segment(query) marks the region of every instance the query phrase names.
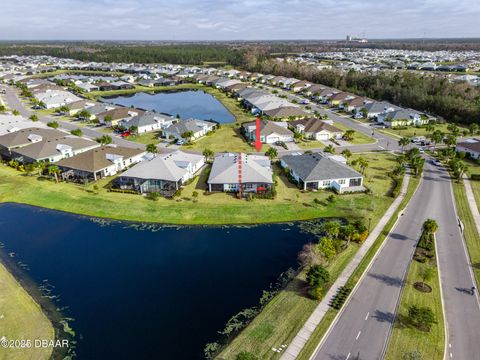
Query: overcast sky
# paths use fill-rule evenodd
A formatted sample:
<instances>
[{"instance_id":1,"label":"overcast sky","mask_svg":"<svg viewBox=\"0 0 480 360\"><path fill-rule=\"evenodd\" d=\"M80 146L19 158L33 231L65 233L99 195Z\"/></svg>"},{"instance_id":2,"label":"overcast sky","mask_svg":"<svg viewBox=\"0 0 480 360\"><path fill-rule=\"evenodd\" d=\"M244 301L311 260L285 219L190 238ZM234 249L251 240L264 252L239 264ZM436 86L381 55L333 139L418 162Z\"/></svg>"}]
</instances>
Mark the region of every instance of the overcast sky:
<instances>
[{"instance_id":1,"label":"overcast sky","mask_svg":"<svg viewBox=\"0 0 480 360\"><path fill-rule=\"evenodd\" d=\"M0 40L93 40L97 39L126 40L214 40L297 39L342 39L348 34L377 38L431 37L480 37L480 0L281 0L135 0L0 0Z\"/></svg>"}]
</instances>

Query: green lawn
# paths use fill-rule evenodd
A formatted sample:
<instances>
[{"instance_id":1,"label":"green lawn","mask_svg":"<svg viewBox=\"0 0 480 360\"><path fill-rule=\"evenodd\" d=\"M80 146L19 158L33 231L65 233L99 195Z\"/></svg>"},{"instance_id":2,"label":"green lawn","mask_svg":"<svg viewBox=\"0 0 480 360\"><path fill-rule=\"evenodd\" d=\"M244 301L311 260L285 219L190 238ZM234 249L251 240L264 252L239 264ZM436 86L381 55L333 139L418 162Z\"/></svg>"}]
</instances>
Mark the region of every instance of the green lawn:
<instances>
[{"instance_id":1,"label":"green lawn","mask_svg":"<svg viewBox=\"0 0 480 360\"><path fill-rule=\"evenodd\" d=\"M407 190L407 193L396 212L385 226L381 233L377 238L360 263L347 281L347 285L352 288L356 285L372 260L378 250L381 246L394 225L399 214L408 204L419 184L420 180L417 178L411 177ZM318 345L328 329L330 325L337 315L338 311L332 308L330 308L327 312L302 350L297 358L299 360L309 360Z\"/></svg>"},{"instance_id":2,"label":"green lawn","mask_svg":"<svg viewBox=\"0 0 480 360\"><path fill-rule=\"evenodd\" d=\"M302 140L296 143L302 149L308 150L309 149L318 149L316 148L323 149L327 145L319 141L311 140Z\"/></svg>"},{"instance_id":3,"label":"green lawn","mask_svg":"<svg viewBox=\"0 0 480 360\"><path fill-rule=\"evenodd\" d=\"M29 339L33 341L39 339L53 340L55 335L53 326L40 307L8 271L0 261L0 318L1 327L0 338L4 336L8 339ZM50 358L52 348L42 348L6 349L0 346L0 359L16 360L33 359L45 360Z\"/></svg>"},{"instance_id":4,"label":"green lawn","mask_svg":"<svg viewBox=\"0 0 480 360\"><path fill-rule=\"evenodd\" d=\"M443 360L445 341L445 337L443 315L441 299L440 287L437 268L435 266L435 274L433 280L427 282L432 288L432 292L427 293L416 290L413 285L416 282L421 282L421 269L428 266L413 260L410 266L406 283L401 296L398 312L391 337L389 342L385 359L388 360L401 360L403 353L414 351L420 352L424 359L435 360ZM407 320L408 314L408 308L413 305L429 307L434 312L437 323L432 326L429 332L421 331L411 325Z\"/></svg>"},{"instance_id":5,"label":"green lawn","mask_svg":"<svg viewBox=\"0 0 480 360\"><path fill-rule=\"evenodd\" d=\"M353 140L349 142L354 145L369 144L375 143L375 139L362 133L358 131L355 131ZM353 129L343 124L338 122L334 122L333 125L334 126L344 131L348 130L352 130Z\"/></svg>"},{"instance_id":6,"label":"green lawn","mask_svg":"<svg viewBox=\"0 0 480 360\"><path fill-rule=\"evenodd\" d=\"M457 183L454 179L452 183L456 205L458 214L464 226L464 236L471 262L473 265L473 270L477 283L477 287L480 288L480 234L478 234L474 221L466 196L464 185L463 183ZM474 181L472 181L473 186Z\"/></svg>"},{"instance_id":7,"label":"green lawn","mask_svg":"<svg viewBox=\"0 0 480 360\"><path fill-rule=\"evenodd\" d=\"M154 131L150 132L144 133L137 135L129 136L125 139L136 142L144 144L158 144L160 141L160 132L158 131Z\"/></svg>"},{"instance_id":8,"label":"green lawn","mask_svg":"<svg viewBox=\"0 0 480 360\"><path fill-rule=\"evenodd\" d=\"M229 124L227 125L223 125L213 133L205 136L195 141L190 145L183 145L184 149L194 150L202 152L205 149L209 149L215 152L222 152L226 151L233 152L244 152L248 153L256 151L254 147L246 141L244 137L241 133L240 128L237 124ZM267 145L263 145L261 151L264 152L270 147Z\"/></svg>"},{"instance_id":9,"label":"green lawn","mask_svg":"<svg viewBox=\"0 0 480 360\"><path fill-rule=\"evenodd\" d=\"M480 211L480 180L470 180L471 186L473 191L477 206ZM477 162L466 160L464 160L464 162L468 167L468 174L470 178L472 174L479 175L480 175L480 166Z\"/></svg>"},{"instance_id":10,"label":"green lawn","mask_svg":"<svg viewBox=\"0 0 480 360\"><path fill-rule=\"evenodd\" d=\"M407 137L426 136L430 134L426 131L426 127L418 127L412 126L405 129L397 129L393 128L383 129L376 129L376 131L389 135L400 137ZM448 124L434 124L435 130L439 130L446 134L451 133L447 129ZM465 128L460 128L462 132Z\"/></svg>"},{"instance_id":11,"label":"green lawn","mask_svg":"<svg viewBox=\"0 0 480 360\"><path fill-rule=\"evenodd\" d=\"M27 176L5 165L0 165L0 202L17 202L93 216L125 220L133 220L151 222L183 224L225 224L277 222L309 219L321 217L362 217L371 212L373 217L378 217L386 210L392 199L385 195L391 186L391 180L385 173L395 166L393 155L385 153L363 154L371 164L365 184L372 189L373 194L359 194L338 196L338 201L333 204L326 202L319 204L314 203L315 197L323 202L330 193L326 191L312 192L301 192L282 176L278 176L277 197L273 200L256 200L252 202L235 199L233 195L224 193L204 194L206 176L198 177L183 190L182 197L172 200L162 198L157 201L148 200L138 195L134 195L108 192L104 187L112 178L98 181L98 194L92 193L93 183L86 187L70 183L56 183L48 179ZM192 198L193 190L200 193L195 203Z\"/></svg>"}]
</instances>

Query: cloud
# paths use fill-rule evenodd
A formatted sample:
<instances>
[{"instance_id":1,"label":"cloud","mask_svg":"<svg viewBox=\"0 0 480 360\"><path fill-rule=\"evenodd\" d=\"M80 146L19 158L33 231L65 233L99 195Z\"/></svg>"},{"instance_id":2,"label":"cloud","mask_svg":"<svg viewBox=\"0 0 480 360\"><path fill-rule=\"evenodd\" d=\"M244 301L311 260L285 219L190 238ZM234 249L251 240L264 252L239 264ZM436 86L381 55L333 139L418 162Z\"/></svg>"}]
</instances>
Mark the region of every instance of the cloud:
<instances>
[{"instance_id":1,"label":"cloud","mask_svg":"<svg viewBox=\"0 0 480 360\"><path fill-rule=\"evenodd\" d=\"M478 37L478 19L480 15L480 2L476 0L457 0L454 7L450 0L405 0L401 2L389 0L240 0L229 2L221 0L55 0L44 1L40 6L38 0L2 0L0 16L0 38L5 39L87 39L189 40L270 39L328 39L343 38L348 34L364 35L371 38L395 38L422 37L424 33L431 37Z\"/></svg>"}]
</instances>

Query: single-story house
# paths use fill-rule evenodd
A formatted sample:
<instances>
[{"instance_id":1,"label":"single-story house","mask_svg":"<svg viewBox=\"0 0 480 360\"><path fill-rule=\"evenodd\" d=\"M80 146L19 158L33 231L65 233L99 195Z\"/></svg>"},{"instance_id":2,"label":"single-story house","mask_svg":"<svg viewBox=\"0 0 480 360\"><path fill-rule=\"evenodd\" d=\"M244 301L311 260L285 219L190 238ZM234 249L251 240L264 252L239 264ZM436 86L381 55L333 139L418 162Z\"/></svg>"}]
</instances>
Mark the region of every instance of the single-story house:
<instances>
[{"instance_id":1,"label":"single-story house","mask_svg":"<svg viewBox=\"0 0 480 360\"><path fill-rule=\"evenodd\" d=\"M271 118L279 119L296 118L302 118L308 116L308 114L299 107L295 106L282 106L280 107L263 111L263 114Z\"/></svg>"},{"instance_id":2,"label":"single-story house","mask_svg":"<svg viewBox=\"0 0 480 360\"><path fill-rule=\"evenodd\" d=\"M345 92L338 92L340 93L332 94L328 99L328 103L333 106L339 106L349 99L352 99L356 97L355 95Z\"/></svg>"},{"instance_id":3,"label":"single-story house","mask_svg":"<svg viewBox=\"0 0 480 360\"><path fill-rule=\"evenodd\" d=\"M356 113L361 115L363 111L365 111L368 119L377 118L380 114L398 110L401 108L387 102L382 102L372 101L374 102L364 104L364 105L356 108Z\"/></svg>"},{"instance_id":4,"label":"single-story house","mask_svg":"<svg viewBox=\"0 0 480 360\"><path fill-rule=\"evenodd\" d=\"M100 146L97 142L84 138L75 136L58 130L35 127L20 130L1 136L0 137L0 154L7 159L14 159L22 163L30 163L40 161L47 161L52 163L60 160L95 148Z\"/></svg>"},{"instance_id":5,"label":"single-story house","mask_svg":"<svg viewBox=\"0 0 480 360\"><path fill-rule=\"evenodd\" d=\"M111 110L106 111L98 114L96 116L100 123L105 124L111 127L117 126L121 122L127 121L131 118L135 116L139 115L140 111L136 109L135 110L130 108L124 107L118 107Z\"/></svg>"},{"instance_id":6,"label":"single-story house","mask_svg":"<svg viewBox=\"0 0 480 360\"><path fill-rule=\"evenodd\" d=\"M197 139L207 134L208 132L213 131L217 124L213 122L201 120L191 118L186 120L182 120L169 126L164 129L163 134L164 138L168 138L183 139L182 135L187 132L191 131L193 135L191 137L192 140Z\"/></svg>"},{"instance_id":7,"label":"single-story house","mask_svg":"<svg viewBox=\"0 0 480 360\"><path fill-rule=\"evenodd\" d=\"M47 91L35 94L35 98L40 102L42 102L46 105L44 107L47 109L52 109L56 108L76 102L82 99L73 94L67 91L61 90L47 90Z\"/></svg>"},{"instance_id":8,"label":"single-story house","mask_svg":"<svg viewBox=\"0 0 480 360\"><path fill-rule=\"evenodd\" d=\"M253 192L267 192L271 190L273 182L271 163L268 157L261 155L249 155L242 153L224 153L215 157L210 173L208 181L209 192L240 192L244 193Z\"/></svg>"},{"instance_id":9,"label":"single-story house","mask_svg":"<svg viewBox=\"0 0 480 360\"><path fill-rule=\"evenodd\" d=\"M272 144L279 141L284 142L290 142L294 141L294 133L288 129L288 123L284 122L278 122L266 120L260 120L260 142L267 144ZM256 141L256 121L252 122L249 122L242 124L242 128L247 141L252 142Z\"/></svg>"},{"instance_id":10,"label":"single-story house","mask_svg":"<svg viewBox=\"0 0 480 360\"><path fill-rule=\"evenodd\" d=\"M363 175L344 164L319 153L305 153L294 155L286 155L281 158L281 167L289 169L291 175L304 190L310 190L326 188L332 188L341 193L345 192L364 191L363 182Z\"/></svg>"},{"instance_id":11,"label":"single-story house","mask_svg":"<svg viewBox=\"0 0 480 360\"><path fill-rule=\"evenodd\" d=\"M478 138L471 138L473 139L468 139L464 141L457 143L456 147L456 151L459 152L465 152L468 156L472 158L477 159L480 157L480 139Z\"/></svg>"},{"instance_id":12,"label":"single-story house","mask_svg":"<svg viewBox=\"0 0 480 360\"><path fill-rule=\"evenodd\" d=\"M69 110L68 109L67 115L72 116L74 116L81 111L87 108L95 106L95 103L87 100L81 100L68 104L67 106Z\"/></svg>"},{"instance_id":13,"label":"single-story house","mask_svg":"<svg viewBox=\"0 0 480 360\"><path fill-rule=\"evenodd\" d=\"M178 120L171 116L151 112L147 112L139 115L137 115L121 124L129 130L132 126L136 126L139 134L162 129L170 126Z\"/></svg>"},{"instance_id":14,"label":"single-story house","mask_svg":"<svg viewBox=\"0 0 480 360\"><path fill-rule=\"evenodd\" d=\"M401 110L390 111L382 113L377 116L377 122L383 124L387 125L389 127L406 126L415 125L413 126L429 124L428 123L430 119L428 117L424 117L416 111L411 109L399 109Z\"/></svg>"},{"instance_id":15,"label":"single-story house","mask_svg":"<svg viewBox=\"0 0 480 360\"><path fill-rule=\"evenodd\" d=\"M148 160L143 161L124 172L116 181L116 185L122 189L131 189L143 193L157 192L166 195L173 195L174 192L180 189L183 184L190 179L201 169L205 162L204 155L188 153L181 151L176 151L171 153L158 155Z\"/></svg>"},{"instance_id":16,"label":"single-story house","mask_svg":"<svg viewBox=\"0 0 480 360\"><path fill-rule=\"evenodd\" d=\"M306 138L320 141L324 141L332 139L336 139L340 138L343 134L342 130L320 119L314 118L307 118L309 119L304 119L293 121L289 123L292 128L298 133L303 134Z\"/></svg>"},{"instance_id":17,"label":"single-story house","mask_svg":"<svg viewBox=\"0 0 480 360\"><path fill-rule=\"evenodd\" d=\"M62 176L65 180L74 178L85 179L96 181L98 179L114 175L128 167L140 162L146 154L146 151L138 149L123 147L111 144L111 145L99 147L76 155L71 157L60 160L57 164L62 171Z\"/></svg>"},{"instance_id":18,"label":"single-story house","mask_svg":"<svg viewBox=\"0 0 480 360\"><path fill-rule=\"evenodd\" d=\"M16 116L8 114L0 114L0 136L17 131L23 129L36 127L41 128L47 128L47 126L40 122L34 122L20 116Z\"/></svg>"}]
</instances>

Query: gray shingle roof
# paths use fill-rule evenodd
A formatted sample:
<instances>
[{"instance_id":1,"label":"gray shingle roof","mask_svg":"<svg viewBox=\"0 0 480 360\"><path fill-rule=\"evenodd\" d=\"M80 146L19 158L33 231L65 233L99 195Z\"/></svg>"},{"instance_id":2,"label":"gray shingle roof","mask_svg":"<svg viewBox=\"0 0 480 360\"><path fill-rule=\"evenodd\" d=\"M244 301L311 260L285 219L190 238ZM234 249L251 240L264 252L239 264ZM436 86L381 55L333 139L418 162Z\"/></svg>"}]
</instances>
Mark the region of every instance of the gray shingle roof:
<instances>
[{"instance_id":1,"label":"gray shingle roof","mask_svg":"<svg viewBox=\"0 0 480 360\"><path fill-rule=\"evenodd\" d=\"M223 153L225 154L218 155L215 159L209 176L208 183L213 184L220 184L239 183L239 165L241 165L241 174L243 183L273 183L272 176L272 172L270 160L266 156L228 153ZM241 164L239 164L239 160L241 160Z\"/></svg>"},{"instance_id":2,"label":"gray shingle roof","mask_svg":"<svg viewBox=\"0 0 480 360\"><path fill-rule=\"evenodd\" d=\"M281 160L295 173L304 181L316 181L334 179L363 177L360 173L341 163L330 159L318 153L306 153L301 155L287 155L282 157Z\"/></svg>"}]
</instances>

